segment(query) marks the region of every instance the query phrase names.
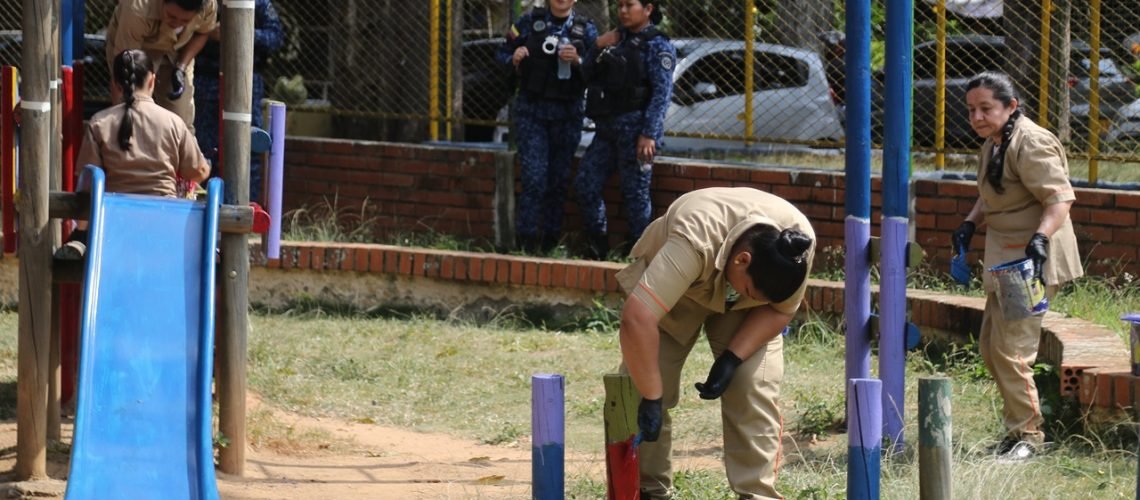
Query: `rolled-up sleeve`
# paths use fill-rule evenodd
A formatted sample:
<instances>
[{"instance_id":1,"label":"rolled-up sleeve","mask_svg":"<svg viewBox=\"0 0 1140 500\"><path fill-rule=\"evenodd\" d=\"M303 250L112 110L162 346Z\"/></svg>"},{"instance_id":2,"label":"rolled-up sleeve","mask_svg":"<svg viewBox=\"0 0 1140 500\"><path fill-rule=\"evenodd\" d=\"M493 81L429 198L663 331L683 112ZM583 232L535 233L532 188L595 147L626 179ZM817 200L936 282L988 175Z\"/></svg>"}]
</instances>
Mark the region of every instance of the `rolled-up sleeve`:
<instances>
[{"instance_id":1,"label":"rolled-up sleeve","mask_svg":"<svg viewBox=\"0 0 1140 500\"><path fill-rule=\"evenodd\" d=\"M1075 200L1075 194L1069 179L1069 173L1064 159L1065 152L1060 142L1053 137L1042 134L1036 134L1025 138L1018 160L1012 167L1026 189L1032 193L1034 197L1045 206Z\"/></svg>"},{"instance_id":2,"label":"rolled-up sleeve","mask_svg":"<svg viewBox=\"0 0 1140 500\"><path fill-rule=\"evenodd\" d=\"M663 318L700 276L704 268L704 257L683 237L670 237L648 265L646 270L631 293L631 297L640 300L648 306L658 319Z\"/></svg>"}]
</instances>

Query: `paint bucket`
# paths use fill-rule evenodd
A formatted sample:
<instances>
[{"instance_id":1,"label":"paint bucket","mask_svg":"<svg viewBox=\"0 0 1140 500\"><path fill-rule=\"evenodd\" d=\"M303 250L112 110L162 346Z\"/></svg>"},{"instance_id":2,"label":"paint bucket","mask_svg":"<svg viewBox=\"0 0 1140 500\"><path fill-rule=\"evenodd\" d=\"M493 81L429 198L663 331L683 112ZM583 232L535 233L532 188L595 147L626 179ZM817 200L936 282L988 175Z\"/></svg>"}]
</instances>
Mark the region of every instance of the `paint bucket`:
<instances>
[{"instance_id":1,"label":"paint bucket","mask_svg":"<svg viewBox=\"0 0 1140 500\"><path fill-rule=\"evenodd\" d=\"M1140 313L1131 313L1121 317L1122 320L1131 322L1130 344L1131 348L1131 373L1136 376L1140 376Z\"/></svg>"},{"instance_id":2,"label":"paint bucket","mask_svg":"<svg viewBox=\"0 0 1140 500\"><path fill-rule=\"evenodd\" d=\"M1048 300L1045 295L1045 288L1042 282L1034 278L1034 273L1032 259L1025 258L995 266L989 269L996 286L997 298L1005 320L1010 321L1023 319L1036 315L1042 315L1048 310Z\"/></svg>"}]
</instances>

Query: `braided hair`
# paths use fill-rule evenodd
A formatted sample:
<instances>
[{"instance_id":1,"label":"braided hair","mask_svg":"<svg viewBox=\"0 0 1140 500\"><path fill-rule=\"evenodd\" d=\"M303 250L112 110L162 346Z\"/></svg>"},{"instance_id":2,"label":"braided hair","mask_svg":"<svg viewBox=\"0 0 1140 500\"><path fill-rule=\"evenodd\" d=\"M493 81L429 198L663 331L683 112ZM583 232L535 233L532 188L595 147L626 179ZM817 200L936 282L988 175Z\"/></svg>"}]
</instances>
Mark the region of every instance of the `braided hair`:
<instances>
[{"instance_id":1,"label":"braided hair","mask_svg":"<svg viewBox=\"0 0 1140 500\"><path fill-rule=\"evenodd\" d=\"M977 88L983 88L991 91L994 98L1007 108L1011 106L1015 100L1019 100L1016 90L1010 77L1003 73L995 71L985 71L970 79L967 85L967 91ZM1003 167L1005 156L1017 119L1022 116L1020 109L1015 109L1001 129L1001 142L996 152L990 157L985 174L986 179L998 194L1004 193L1004 188L1001 183L1003 174Z\"/></svg>"},{"instance_id":2,"label":"braided hair","mask_svg":"<svg viewBox=\"0 0 1140 500\"><path fill-rule=\"evenodd\" d=\"M807 252L814 242L808 235L797 229L790 229L779 230L773 226L764 224L757 224L743 233L738 240L746 243L747 247L753 256L746 270L755 287L771 301L777 303L788 299L800 288L807 276L808 268Z\"/></svg>"},{"instance_id":3,"label":"braided hair","mask_svg":"<svg viewBox=\"0 0 1140 500\"><path fill-rule=\"evenodd\" d=\"M148 78L153 72L150 59L143 50L129 49L118 54L113 61L113 77L116 84L122 89L124 96L123 118L118 131L118 144L122 150L129 151L131 147L131 139L133 135L133 123L130 112L135 100L134 92L145 87Z\"/></svg>"}]
</instances>

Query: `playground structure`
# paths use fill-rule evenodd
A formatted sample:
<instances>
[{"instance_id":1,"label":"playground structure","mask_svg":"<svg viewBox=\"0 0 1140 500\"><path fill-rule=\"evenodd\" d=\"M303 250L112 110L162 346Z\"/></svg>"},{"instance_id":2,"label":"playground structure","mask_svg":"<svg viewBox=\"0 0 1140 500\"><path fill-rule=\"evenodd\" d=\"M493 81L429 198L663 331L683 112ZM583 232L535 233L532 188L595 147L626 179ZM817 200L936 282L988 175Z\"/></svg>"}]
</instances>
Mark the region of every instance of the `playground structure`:
<instances>
[{"instance_id":1,"label":"playground structure","mask_svg":"<svg viewBox=\"0 0 1140 500\"><path fill-rule=\"evenodd\" d=\"M85 6L82 0L44 3L24 0L22 26L24 39L41 42L23 44L23 75L19 100L15 94L17 78L13 68L4 68L2 175L5 253L17 252L20 262L19 343L17 416L18 428L15 475L18 481L46 478L47 440L60 437L60 342L54 327L67 321L57 323L53 304L58 304L54 284L78 283L84 275L81 263L52 261L52 253L61 241L59 219L83 219L93 215L80 195L67 192L74 171L51 168L61 165L73 166L83 120L76 102L76 70L61 69L54 61L71 62L73 50L82 50L82 29ZM245 424L247 307L249 252L247 233L270 224L263 215L258 216L248 202L249 157L254 136L251 132L253 2L226 2L226 23L223 32L225 86L223 152L225 193L218 184L210 195L213 204L226 203L211 211L222 234L218 287L182 283L181 294L203 289L203 296L219 292L216 390L219 413L219 431L232 443L219 451L220 470L240 476L244 470L246 442ZM88 338L102 326L99 319L120 314L135 315L139 307L122 303L124 295L110 294L119 299L112 309L103 301L84 305L84 349L80 386L93 394L79 393L75 473L100 475L98 467L119 467L123 464L105 463L88 470L92 459L111 460L110 450L137 451L124 434L100 429L101 441L84 429L89 425L100 424L97 406L121 398L135 399L137 386L96 389L91 379L107 359L117 365L119 358L98 355L103 340ZM203 462L194 466L213 475L209 392L205 404L184 392L167 395L181 401L181 407L205 412L206 433L186 443ZM135 246L133 253L153 251L152 226L126 223L122 230L145 230L121 242ZM89 255L88 277L100 267L115 266L123 248L100 255ZM88 282L88 294L113 289L118 277L112 271L103 273L102 285ZM147 273L147 282L128 288L131 293L154 288L171 273ZM165 361L143 356L128 363L141 370L160 369ZM203 340L189 319L180 328L187 343ZM116 208L119 198L108 196L107 212L132 218L140 214ZM158 458L178 454L172 442L160 441ZM14 119L18 102L20 141L17 163ZM174 252L160 267L169 270L181 266ZM124 422L124 432L137 432L139 423ZM284 107L274 111L283 132ZM111 340L133 331L129 328L110 335ZM193 488L196 496L208 493L208 489ZM106 235L117 240L123 234L113 231ZM280 160L274 171L280 186ZM141 260L153 264L161 260L156 257ZM63 144L52 138L64 136ZM196 296L194 301L212 302ZM107 244L92 237L92 243Z\"/></svg>"}]
</instances>

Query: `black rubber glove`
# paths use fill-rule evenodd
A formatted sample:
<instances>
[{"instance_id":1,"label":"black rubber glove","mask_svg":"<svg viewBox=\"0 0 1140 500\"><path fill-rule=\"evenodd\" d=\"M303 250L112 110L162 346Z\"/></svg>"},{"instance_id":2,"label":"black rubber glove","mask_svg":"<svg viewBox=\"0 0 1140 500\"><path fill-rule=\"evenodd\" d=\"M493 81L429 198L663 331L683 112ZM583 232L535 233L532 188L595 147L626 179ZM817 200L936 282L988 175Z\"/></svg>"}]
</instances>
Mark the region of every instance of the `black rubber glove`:
<instances>
[{"instance_id":1,"label":"black rubber glove","mask_svg":"<svg viewBox=\"0 0 1140 500\"><path fill-rule=\"evenodd\" d=\"M184 70L176 67L172 72L171 81L171 90L168 96L171 100L178 100L184 93L186 86L186 74Z\"/></svg>"},{"instance_id":2,"label":"black rubber glove","mask_svg":"<svg viewBox=\"0 0 1140 500\"><path fill-rule=\"evenodd\" d=\"M695 384L701 398L708 400L713 400L718 398L724 393L732 379L736 369L743 361L730 350L725 350L715 361L710 369L709 375L704 383L699 382Z\"/></svg>"},{"instance_id":3,"label":"black rubber glove","mask_svg":"<svg viewBox=\"0 0 1140 500\"><path fill-rule=\"evenodd\" d=\"M643 398L639 404L638 413L638 425L644 441L653 442L658 440L661 431L662 423L662 398L651 400Z\"/></svg>"},{"instance_id":4,"label":"black rubber glove","mask_svg":"<svg viewBox=\"0 0 1140 500\"><path fill-rule=\"evenodd\" d=\"M957 229L953 232L952 241L955 253L965 248L965 251L969 251L971 242L976 230L976 225L974 222L966 220L961 223Z\"/></svg>"},{"instance_id":5,"label":"black rubber glove","mask_svg":"<svg viewBox=\"0 0 1140 500\"><path fill-rule=\"evenodd\" d=\"M1025 248L1025 255L1032 260L1034 267L1035 278L1044 283L1042 278L1044 265L1048 257L1049 238L1042 233L1035 233Z\"/></svg>"}]
</instances>

